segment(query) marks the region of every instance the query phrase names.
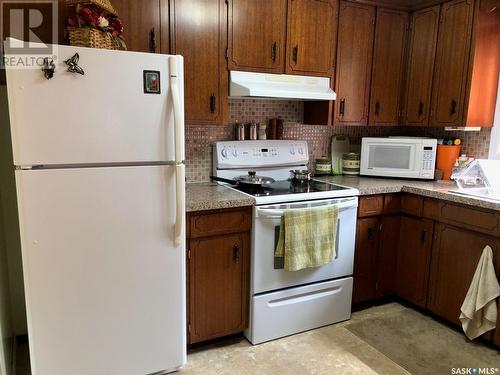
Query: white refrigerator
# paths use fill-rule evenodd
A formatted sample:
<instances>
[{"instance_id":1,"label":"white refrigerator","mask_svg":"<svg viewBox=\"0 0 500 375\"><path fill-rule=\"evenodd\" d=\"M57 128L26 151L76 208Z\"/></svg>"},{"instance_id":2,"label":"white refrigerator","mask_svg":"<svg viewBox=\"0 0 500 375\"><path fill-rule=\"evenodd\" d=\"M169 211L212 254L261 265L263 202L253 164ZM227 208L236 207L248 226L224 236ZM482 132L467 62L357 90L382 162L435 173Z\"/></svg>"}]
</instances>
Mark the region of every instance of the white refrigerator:
<instances>
[{"instance_id":1,"label":"white refrigerator","mask_svg":"<svg viewBox=\"0 0 500 375\"><path fill-rule=\"evenodd\" d=\"M7 69L8 98L19 215L32 375L138 375L169 372L183 367L186 358L185 242L183 58L176 56L58 46L53 78L47 79L41 69ZM80 72L73 66L73 73L65 62L78 52Z\"/></svg>"}]
</instances>

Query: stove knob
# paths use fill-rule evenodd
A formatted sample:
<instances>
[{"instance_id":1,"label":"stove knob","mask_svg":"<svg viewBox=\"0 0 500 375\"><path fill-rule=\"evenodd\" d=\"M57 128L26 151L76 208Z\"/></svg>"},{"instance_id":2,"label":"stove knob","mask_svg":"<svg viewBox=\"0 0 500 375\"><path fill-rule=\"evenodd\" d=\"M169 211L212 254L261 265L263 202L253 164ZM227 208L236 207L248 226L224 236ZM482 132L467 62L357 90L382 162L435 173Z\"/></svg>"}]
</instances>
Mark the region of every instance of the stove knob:
<instances>
[{"instance_id":1,"label":"stove knob","mask_svg":"<svg viewBox=\"0 0 500 375\"><path fill-rule=\"evenodd\" d=\"M295 154L295 150L294 147L290 147L290 154L293 155Z\"/></svg>"},{"instance_id":2,"label":"stove knob","mask_svg":"<svg viewBox=\"0 0 500 375\"><path fill-rule=\"evenodd\" d=\"M301 154L303 154L303 149L301 148L298 149L299 154L303 155Z\"/></svg>"},{"instance_id":3,"label":"stove knob","mask_svg":"<svg viewBox=\"0 0 500 375\"><path fill-rule=\"evenodd\" d=\"M237 148L233 149L232 154L234 157L237 157L238 155L237 149L235 149Z\"/></svg>"},{"instance_id":4,"label":"stove knob","mask_svg":"<svg viewBox=\"0 0 500 375\"><path fill-rule=\"evenodd\" d=\"M225 147L223 150L222 148L221 155L225 158L227 158L228 155L227 150Z\"/></svg>"}]
</instances>

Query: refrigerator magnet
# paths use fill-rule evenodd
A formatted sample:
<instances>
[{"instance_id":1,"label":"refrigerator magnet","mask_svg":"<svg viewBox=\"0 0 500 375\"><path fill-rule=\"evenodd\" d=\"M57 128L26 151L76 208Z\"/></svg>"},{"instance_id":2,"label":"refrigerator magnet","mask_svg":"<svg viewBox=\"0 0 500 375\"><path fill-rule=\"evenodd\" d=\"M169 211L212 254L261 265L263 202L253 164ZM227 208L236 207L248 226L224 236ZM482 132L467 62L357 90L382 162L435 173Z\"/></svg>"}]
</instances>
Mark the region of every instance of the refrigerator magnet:
<instances>
[{"instance_id":1,"label":"refrigerator magnet","mask_svg":"<svg viewBox=\"0 0 500 375\"><path fill-rule=\"evenodd\" d=\"M147 94L159 94L161 93L160 86L160 72L158 71L144 70L143 73L144 93Z\"/></svg>"}]
</instances>

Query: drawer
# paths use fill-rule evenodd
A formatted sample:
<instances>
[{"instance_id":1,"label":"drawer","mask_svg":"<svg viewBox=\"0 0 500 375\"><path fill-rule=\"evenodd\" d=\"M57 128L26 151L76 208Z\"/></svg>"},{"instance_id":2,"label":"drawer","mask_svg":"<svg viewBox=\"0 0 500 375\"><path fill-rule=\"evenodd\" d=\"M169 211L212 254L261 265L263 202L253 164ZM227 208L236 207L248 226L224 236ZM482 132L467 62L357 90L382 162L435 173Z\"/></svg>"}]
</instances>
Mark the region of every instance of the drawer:
<instances>
[{"instance_id":1,"label":"drawer","mask_svg":"<svg viewBox=\"0 0 500 375\"><path fill-rule=\"evenodd\" d=\"M226 234L242 232L251 230L252 220L252 208L245 208L247 209L225 210L212 211L205 213L193 213L189 215L188 224L188 238L194 238Z\"/></svg>"},{"instance_id":2,"label":"drawer","mask_svg":"<svg viewBox=\"0 0 500 375\"><path fill-rule=\"evenodd\" d=\"M348 278L325 282L254 296L251 300L251 312L250 327L244 334L253 344L257 344L282 337L349 319L351 314L351 302L353 278Z\"/></svg>"},{"instance_id":3,"label":"drawer","mask_svg":"<svg viewBox=\"0 0 500 375\"><path fill-rule=\"evenodd\" d=\"M425 199L423 212L424 216L435 220L441 222L469 229L490 235L500 237L500 214L495 212L474 208L466 207L444 201L432 199Z\"/></svg>"},{"instance_id":4,"label":"drawer","mask_svg":"<svg viewBox=\"0 0 500 375\"><path fill-rule=\"evenodd\" d=\"M382 214L384 205L384 195L374 195L372 196L364 196L360 197L359 202L358 217L376 216Z\"/></svg>"},{"instance_id":5,"label":"drawer","mask_svg":"<svg viewBox=\"0 0 500 375\"><path fill-rule=\"evenodd\" d=\"M401 194L386 194L384 197L384 202L383 213L386 214L390 214L399 213L401 210Z\"/></svg>"},{"instance_id":6,"label":"drawer","mask_svg":"<svg viewBox=\"0 0 500 375\"><path fill-rule=\"evenodd\" d=\"M423 206L424 198L406 194L402 196L401 201L401 211L406 214L421 217L423 213Z\"/></svg>"}]
</instances>

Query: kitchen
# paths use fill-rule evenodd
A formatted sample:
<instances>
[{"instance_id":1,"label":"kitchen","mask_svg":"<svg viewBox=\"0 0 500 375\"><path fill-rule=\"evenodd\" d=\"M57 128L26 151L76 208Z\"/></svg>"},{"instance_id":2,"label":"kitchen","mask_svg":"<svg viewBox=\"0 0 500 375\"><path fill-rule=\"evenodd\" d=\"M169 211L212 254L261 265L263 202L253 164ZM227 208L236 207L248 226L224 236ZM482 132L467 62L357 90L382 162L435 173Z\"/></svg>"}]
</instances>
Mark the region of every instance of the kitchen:
<instances>
[{"instance_id":1,"label":"kitchen","mask_svg":"<svg viewBox=\"0 0 500 375\"><path fill-rule=\"evenodd\" d=\"M1 158L0 329L2 335L1 374L135 374L164 373L182 368L179 373L451 373L459 368L499 368L500 334L497 287L493 284L483 318L486 333L465 333L464 302L482 265L496 281L500 272L500 201L472 195L495 192L500 148L498 84L500 61L499 5L497 0L355 0L218 0L86 1L52 1L52 29L34 29L42 42L57 43L59 59L28 71L8 67L0 73ZM318 219L316 229L328 226L335 235L320 241L318 247L331 249L329 262L290 272L276 254L286 213L333 209L336 221ZM2 1L2 36L27 40L6 14L29 3L45 16L48 11L29 2ZM129 52L83 48L89 25L115 50L126 47ZM461 155L483 161L455 170L456 184L448 177ZM350 167L365 177L343 175L339 165ZM103 8L107 19L96 22L94 10ZM485 184L470 188L467 183L478 180L478 169ZM330 173L319 171L326 158L332 166ZM168 180L146 170L165 169ZM159 223L170 228L167 234L152 228ZM229 179L231 183L213 183L210 176ZM120 131L119 123L142 125ZM29 125L34 119L52 132ZM63 176L74 171L80 177L65 180ZM290 183L290 170L313 172L294 174ZM6 48L6 56L19 56ZM134 79L132 66L141 73ZM33 249L47 249L47 256Z\"/></svg>"}]
</instances>

